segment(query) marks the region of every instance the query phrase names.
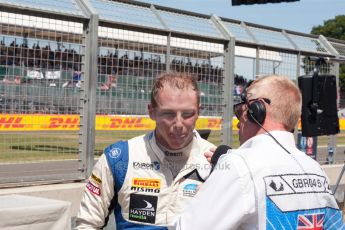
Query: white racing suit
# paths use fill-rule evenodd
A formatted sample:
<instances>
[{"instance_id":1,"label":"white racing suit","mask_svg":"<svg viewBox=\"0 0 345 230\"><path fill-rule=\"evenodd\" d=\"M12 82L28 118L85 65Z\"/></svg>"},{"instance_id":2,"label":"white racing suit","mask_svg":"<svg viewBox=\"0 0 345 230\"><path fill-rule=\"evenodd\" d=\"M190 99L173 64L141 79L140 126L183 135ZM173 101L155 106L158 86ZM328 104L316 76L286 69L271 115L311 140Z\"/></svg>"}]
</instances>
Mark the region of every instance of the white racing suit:
<instances>
[{"instance_id":1,"label":"white racing suit","mask_svg":"<svg viewBox=\"0 0 345 230\"><path fill-rule=\"evenodd\" d=\"M187 207L177 222L177 229L197 230L252 229L270 230L279 229L299 230L316 229L325 229L334 230L345 229L341 213L333 196L330 191L327 177L317 162L295 147L294 137L292 133L280 131L270 132L287 151L280 146L267 134L258 135L245 142L239 149L230 151L221 157L213 172L200 189L195 197Z\"/></svg>"},{"instance_id":2,"label":"white racing suit","mask_svg":"<svg viewBox=\"0 0 345 230\"><path fill-rule=\"evenodd\" d=\"M77 229L100 229L104 224L105 219L108 214L108 209L113 203L117 230L126 229L166 229L164 226L171 224L174 219L194 196L197 188L208 176L210 172L210 165L205 158L204 153L214 146L206 140L202 139L195 130L191 148L191 153L184 168L183 168L174 179L167 162L164 158L165 156L156 143L154 132L125 141L118 142L107 147L95 166L90 177L85 189L77 219Z\"/></svg>"}]
</instances>

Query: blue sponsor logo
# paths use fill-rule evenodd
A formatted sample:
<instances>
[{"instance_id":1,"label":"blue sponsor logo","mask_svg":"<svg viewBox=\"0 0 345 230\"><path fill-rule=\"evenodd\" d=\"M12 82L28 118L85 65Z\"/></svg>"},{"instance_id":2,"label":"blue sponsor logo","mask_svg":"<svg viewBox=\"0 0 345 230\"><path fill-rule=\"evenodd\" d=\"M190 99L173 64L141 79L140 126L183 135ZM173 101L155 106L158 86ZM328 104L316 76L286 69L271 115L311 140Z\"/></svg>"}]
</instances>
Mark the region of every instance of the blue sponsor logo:
<instances>
[{"instance_id":1,"label":"blue sponsor logo","mask_svg":"<svg viewBox=\"0 0 345 230\"><path fill-rule=\"evenodd\" d=\"M121 149L117 148L114 148L110 150L110 157L114 158L118 158L121 154Z\"/></svg>"},{"instance_id":2,"label":"blue sponsor logo","mask_svg":"<svg viewBox=\"0 0 345 230\"><path fill-rule=\"evenodd\" d=\"M183 195L186 196L192 197L196 194L198 185L196 184L188 184L184 186L183 189Z\"/></svg>"}]
</instances>

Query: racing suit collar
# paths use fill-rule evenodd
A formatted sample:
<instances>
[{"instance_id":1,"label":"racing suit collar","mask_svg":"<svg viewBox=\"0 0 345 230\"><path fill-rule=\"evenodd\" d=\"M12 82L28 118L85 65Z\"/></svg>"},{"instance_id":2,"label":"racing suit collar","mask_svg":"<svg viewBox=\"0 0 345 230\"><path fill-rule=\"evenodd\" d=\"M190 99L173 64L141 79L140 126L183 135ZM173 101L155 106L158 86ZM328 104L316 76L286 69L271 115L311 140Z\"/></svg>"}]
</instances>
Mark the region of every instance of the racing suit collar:
<instances>
[{"instance_id":1,"label":"racing suit collar","mask_svg":"<svg viewBox=\"0 0 345 230\"><path fill-rule=\"evenodd\" d=\"M151 147L153 151L161 162L163 162L165 157L165 156L164 152L165 148L163 150L160 146L162 145L158 144L157 140L155 136L155 132L153 130L152 132L148 134L148 139ZM195 134L198 132L194 131L193 134L194 134L193 141L192 139L191 143L187 146L181 149L181 152L182 151L187 148L190 147L189 145L192 145L192 149L194 144L196 135ZM176 151L180 151L180 150L179 150ZM171 152L173 152L172 150Z\"/></svg>"},{"instance_id":2,"label":"racing suit collar","mask_svg":"<svg viewBox=\"0 0 345 230\"><path fill-rule=\"evenodd\" d=\"M194 136L192 142L192 146L191 150L190 155L186 163L186 165L175 179L176 180L180 179L180 178L189 173L192 171L196 170L199 176L204 180L209 176L211 169L211 167L203 153L200 152L200 147L198 144L198 140L202 139L196 130L193 131ZM148 136L149 144L155 154L159 160L160 162L164 162L165 155L163 151L161 150L157 144L156 139L154 133L154 131L148 134Z\"/></svg>"},{"instance_id":3,"label":"racing suit collar","mask_svg":"<svg viewBox=\"0 0 345 230\"><path fill-rule=\"evenodd\" d=\"M165 160L166 159L170 161L173 161L174 159L179 160L186 160L189 158L190 152L192 148L193 142L193 138L190 143L186 146L180 149L176 150L172 150L167 148L160 144L161 143L156 142L157 146L162 150L165 156Z\"/></svg>"}]
</instances>

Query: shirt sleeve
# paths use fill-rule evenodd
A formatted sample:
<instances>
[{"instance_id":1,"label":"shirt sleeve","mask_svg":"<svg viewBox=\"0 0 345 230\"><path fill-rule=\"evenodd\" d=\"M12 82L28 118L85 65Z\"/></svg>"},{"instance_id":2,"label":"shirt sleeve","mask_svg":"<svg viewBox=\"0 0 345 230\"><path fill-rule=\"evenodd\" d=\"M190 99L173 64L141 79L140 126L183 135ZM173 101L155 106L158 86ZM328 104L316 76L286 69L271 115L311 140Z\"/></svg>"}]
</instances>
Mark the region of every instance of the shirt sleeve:
<instances>
[{"instance_id":1,"label":"shirt sleeve","mask_svg":"<svg viewBox=\"0 0 345 230\"><path fill-rule=\"evenodd\" d=\"M189 230L196 229L200 230L205 229L236 229L255 213L255 193L251 175L245 163L242 158L233 154L226 154L220 158L215 169L208 179L201 187L195 197L180 216L176 222L176 229Z\"/></svg>"},{"instance_id":2,"label":"shirt sleeve","mask_svg":"<svg viewBox=\"0 0 345 230\"><path fill-rule=\"evenodd\" d=\"M107 217L108 213L108 209L114 196L114 182L112 174L109 168L107 160L105 155L103 154L95 165L93 169L92 173L88 180L85 188L84 193L80 206L76 221L76 230L83 229L101 229L105 222L105 218Z\"/></svg>"}]
</instances>

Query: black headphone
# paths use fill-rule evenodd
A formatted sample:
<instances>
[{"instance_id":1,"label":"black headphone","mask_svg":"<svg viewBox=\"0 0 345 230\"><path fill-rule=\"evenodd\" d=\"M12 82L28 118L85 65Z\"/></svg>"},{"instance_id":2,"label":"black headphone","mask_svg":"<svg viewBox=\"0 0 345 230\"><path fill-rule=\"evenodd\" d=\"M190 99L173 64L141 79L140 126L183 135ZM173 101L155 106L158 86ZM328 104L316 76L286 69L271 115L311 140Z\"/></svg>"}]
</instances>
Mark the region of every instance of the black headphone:
<instances>
[{"instance_id":1,"label":"black headphone","mask_svg":"<svg viewBox=\"0 0 345 230\"><path fill-rule=\"evenodd\" d=\"M247 108L247 117L251 122L258 123L261 125L264 123L266 116L266 108L264 102L262 101L263 99L266 103L270 103L270 100L265 98L261 98L250 100L248 100L247 95L247 91L246 89L255 81L249 81L246 85L241 95L241 100L246 104Z\"/></svg>"},{"instance_id":2,"label":"black headphone","mask_svg":"<svg viewBox=\"0 0 345 230\"><path fill-rule=\"evenodd\" d=\"M284 150L289 154L292 154L272 135L271 135L269 131L265 129L262 125L265 120L266 116L266 108L264 102L268 103L269 104L271 103L270 99L266 98L258 98L250 100L248 100L247 95L247 88L255 81L249 81L244 88L244 89L241 95L241 100L246 104L247 108L247 116L249 120L249 121L253 122L257 124L264 130L265 130L268 135ZM304 168L300 166L302 169ZM297 163L300 165L298 162Z\"/></svg>"}]
</instances>

